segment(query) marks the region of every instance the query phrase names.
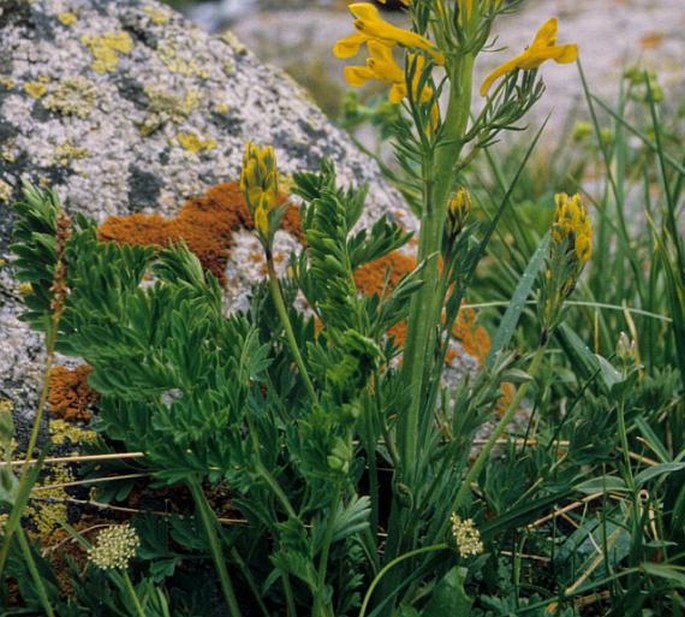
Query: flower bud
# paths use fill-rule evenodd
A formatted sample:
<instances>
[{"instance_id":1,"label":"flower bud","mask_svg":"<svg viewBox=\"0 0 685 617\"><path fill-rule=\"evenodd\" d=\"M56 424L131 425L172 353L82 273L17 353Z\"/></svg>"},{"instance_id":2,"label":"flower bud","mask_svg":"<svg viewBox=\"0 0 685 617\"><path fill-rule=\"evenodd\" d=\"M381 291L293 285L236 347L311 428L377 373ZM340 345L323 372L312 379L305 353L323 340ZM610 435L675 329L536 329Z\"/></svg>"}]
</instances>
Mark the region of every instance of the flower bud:
<instances>
[{"instance_id":1,"label":"flower bud","mask_svg":"<svg viewBox=\"0 0 685 617\"><path fill-rule=\"evenodd\" d=\"M454 238L462 231L471 212L472 208L472 200L469 191L464 187L460 187L452 196L448 204L447 233L450 238Z\"/></svg>"}]
</instances>

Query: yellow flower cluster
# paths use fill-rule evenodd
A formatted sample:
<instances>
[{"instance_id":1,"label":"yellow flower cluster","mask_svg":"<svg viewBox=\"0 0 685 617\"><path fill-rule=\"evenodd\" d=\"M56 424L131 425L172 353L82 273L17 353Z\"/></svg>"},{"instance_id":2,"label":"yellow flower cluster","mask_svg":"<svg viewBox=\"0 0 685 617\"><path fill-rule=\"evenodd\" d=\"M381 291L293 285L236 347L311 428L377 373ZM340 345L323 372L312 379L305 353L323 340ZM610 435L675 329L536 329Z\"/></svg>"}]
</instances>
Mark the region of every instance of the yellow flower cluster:
<instances>
[{"instance_id":1,"label":"yellow flower cluster","mask_svg":"<svg viewBox=\"0 0 685 617\"><path fill-rule=\"evenodd\" d=\"M140 540L136 531L127 523L120 525L112 525L101 531L96 538L96 542L88 551L89 560L96 566L104 570L117 569L125 570L128 566L130 560L134 558L137 550L140 545Z\"/></svg>"},{"instance_id":2,"label":"yellow flower cluster","mask_svg":"<svg viewBox=\"0 0 685 617\"><path fill-rule=\"evenodd\" d=\"M392 103L397 103L407 96L407 90L404 69L398 65L393 56L392 50L397 45L411 49L419 49L428 53L437 64L444 64L444 57L428 39L416 33L395 26L382 19L377 8L370 3L353 3L348 8L355 18L354 25L358 32L337 41L333 47L334 56L343 59L351 58L357 54L363 44L367 45L370 55L365 66L351 66L344 69L345 80L353 87L363 86L367 81L373 79L391 85L389 97ZM417 54L409 54L409 61L415 63L412 91L424 103L432 97L432 89L427 86L418 94L418 88L425 61L423 57Z\"/></svg>"},{"instance_id":3,"label":"yellow flower cluster","mask_svg":"<svg viewBox=\"0 0 685 617\"><path fill-rule=\"evenodd\" d=\"M592 255L592 224L586 209L583 205L579 193L570 197L565 193L557 193L555 199L556 211L551 233L553 241L560 246L564 241L568 241L570 250L574 252L580 269L585 265Z\"/></svg>"},{"instance_id":4,"label":"yellow flower cluster","mask_svg":"<svg viewBox=\"0 0 685 617\"><path fill-rule=\"evenodd\" d=\"M254 220L255 226L263 239L268 239L270 230L269 221L270 214L277 208L279 199L278 176L275 153L272 146L259 147L251 141L246 144L243 166L240 181L240 187L243 191L248 209Z\"/></svg>"},{"instance_id":5,"label":"yellow flower cluster","mask_svg":"<svg viewBox=\"0 0 685 617\"><path fill-rule=\"evenodd\" d=\"M461 557L466 557L472 555L477 555L483 553L484 547L479 532L472 519L462 519L454 512L450 518L452 525L452 533L459 553Z\"/></svg>"}]
</instances>

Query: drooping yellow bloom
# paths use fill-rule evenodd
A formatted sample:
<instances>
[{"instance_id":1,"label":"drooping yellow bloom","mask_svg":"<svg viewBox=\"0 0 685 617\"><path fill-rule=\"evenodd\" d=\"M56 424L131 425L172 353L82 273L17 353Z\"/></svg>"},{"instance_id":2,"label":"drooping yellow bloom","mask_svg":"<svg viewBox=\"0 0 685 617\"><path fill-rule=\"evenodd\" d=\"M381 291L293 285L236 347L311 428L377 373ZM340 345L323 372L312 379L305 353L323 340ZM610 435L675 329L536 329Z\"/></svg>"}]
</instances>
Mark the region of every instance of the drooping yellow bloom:
<instances>
[{"instance_id":1,"label":"drooping yellow bloom","mask_svg":"<svg viewBox=\"0 0 685 617\"><path fill-rule=\"evenodd\" d=\"M550 18L538 31L532 44L521 54L497 67L487 76L482 85L480 91L481 96L486 96L492 84L500 77L514 70L531 70L537 68L547 60L553 60L557 63L562 64L574 62L578 56L578 45L572 44L556 45L557 37L558 23L556 18Z\"/></svg>"},{"instance_id":2,"label":"drooping yellow bloom","mask_svg":"<svg viewBox=\"0 0 685 617\"><path fill-rule=\"evenodd\" d=\"M344 75L348 84L354 87L360 87L370 80L377 80L390 85L389 100L394 103L399 103L407 94L407 89L404 70L397 64L392 53L392 48L374 40L369 40L368 45L370 56L367 60L365 66L349 66L344 68ZM409 54L408 58L409 62L416 62L415 70L412 81L412 94L422 102L429 100L433 92L430 86L425 85L419 95L418 90L422 72L425 62L424 57L414 54Z\"/></svg>"},{"instance_id":3,"label":"drooping yellow bloom","mask_svg":"<svg viewBox=\"0 0 685 617\"><path fill-rule=\"evenodd\" d=\"M251 141L246 144L243 166L240 181L240 186L243 191L248 209L254 220L256 228L264 238L269 238L269 214L277 208L279 199L278 176L275 153L272 146L259 147Z\"/></svg>"},{"instance_id":4,"label":"drooping yellow bloom","mask_svg":"<svg viewBox=\"0 0 685 617\"><path fill-rule=\"evenodd\" d=\"M428 39L416 33L397 27L382 19L378 10L374 5L362 2L349 5L349 10L355 18L354 25L358 32L354 34L339 40L334 46L333 51L335 56L343 59L352 57L358 53L360 47L363 43L374 40L389 47L400 45L407 48L421 49L429 53L437 64L444 64L444 57Z\"/></svg>"},{"instance_id":5,"label":"drooping yellow bloom","mask_svg":"<svg viewBox=\"0 0 685 617\"><path fill-rule=\"evenodd\" d=\"M557 193L555 197L555 217L551 232L553 241L560 246L565 240L569 243L568 248L574 252L580 270L585 265L592 255L592 224L586 209L583 205L579 193L570 197L565 193Z\"/></svg>"}]
</instances>

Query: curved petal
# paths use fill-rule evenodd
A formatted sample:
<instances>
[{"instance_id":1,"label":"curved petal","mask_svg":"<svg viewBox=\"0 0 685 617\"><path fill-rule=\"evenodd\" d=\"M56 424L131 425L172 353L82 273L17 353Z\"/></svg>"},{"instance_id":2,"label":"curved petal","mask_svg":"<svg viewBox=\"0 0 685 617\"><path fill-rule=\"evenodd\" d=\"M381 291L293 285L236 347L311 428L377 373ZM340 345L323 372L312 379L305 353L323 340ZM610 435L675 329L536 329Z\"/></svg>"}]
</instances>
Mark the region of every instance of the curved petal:
<instances>
[{"instance_id":1,"label":"curved petal","mask_svg":"<svg viewBox=\"0 0 685 617\"><path fill-rule=\"evenodd\" d=\"M575 44L566 44L564 45L556 46L554 49L555 53L552 59L561 64L570 63L576 61L578 57L578 46Z\"/></svg>"},{"instance_id":2,"label":"curved petal","mask_svg":"<svg viewBox=\"0 0 685 617\"><path fill-rule=\"evenodd\" d=\"M356 55L359 51L361 45L369 40L368 36L361 32L357 32L349 36L341 39L340 39L334 44L333 51L335 57L342 59L350 58Z\"/></svg>"},{"instance_id":3,"label":"curved petal","mask_svg":"<svg viewBox=\"0 0 685 617\"><path fill-rule=\"evenodd\" d=\"M348 84L354 87L362 87L369 79L374 79L375 75L369 68L360 66L348 66L343 69L344 77Z\"/></svg>"},{"instance_id":4,"label":"curved petal","mask_svg":"<svg viewBox=\"0 0 685 617\"><path fill-rule=\"evenodd\" d=\"M353 16L358 19L369 20L382 20L378 9L374 5L367 2L361 2L348 5L348 9Z\"/></svg>"},{"instance_id":5,"label":"curved petal","mask_svg":"<svg viewBox=\"0 0 685 617\"><path fill-rule=\"evenodd\" d=\"M399 103L406 95L406 85L403 83L394 83L390 89L389 94L389 100L393 103Z\"/></svg>"},{"instance_id":6,"label":"curved petal","mask_svg":"<svg viewBox=\"0 0 685 617\"><path fill-rule=\"evenodd\" d=\"M522 56L519 56L502 64L487 75L481 86L480 91L481 96L486 96L491 86L499 77L518 68L520 64Z\"/></svg>"},{"instance_id":7,"label":"curved petal","mask_svg":"<svg viewBox=\"0 0 685 617\"><path fill-rule=\"evenodd\" d=\"M532 46L551 46L556 44L558 27L558 21L556 17L552 17L545 22L538 30L533 41Z\"/></svg>"}]
</instances>

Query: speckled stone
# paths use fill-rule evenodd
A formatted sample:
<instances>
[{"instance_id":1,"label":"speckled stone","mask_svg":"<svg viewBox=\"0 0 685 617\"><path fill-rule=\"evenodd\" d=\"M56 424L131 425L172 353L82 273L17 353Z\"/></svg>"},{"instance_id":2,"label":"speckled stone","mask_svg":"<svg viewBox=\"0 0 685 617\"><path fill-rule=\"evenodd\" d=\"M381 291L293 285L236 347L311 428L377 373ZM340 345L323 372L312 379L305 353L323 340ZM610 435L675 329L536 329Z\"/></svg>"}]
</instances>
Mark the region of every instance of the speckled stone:
<instances>
[{"instance_id":1,"label":"speckled stone","mask_svg":"<svg viewBox=\"0 0 685 617\"><path fill-rule=\"evenodd\" d=\"M323 156L333 159L342 182L371 184L363 225L385 213L395 213L408 228L416 225L398 193L384 182L376 164L360 152L343 132L333 126L290 79L265 66L233 36L211 37L167 7L149 0L4 0L0 5L0 201L0 256L7 262L0 267L0 398L9 398L24 422L35 408L42 377L42 340L17 319L22 299L12 274L9 251L13 215L8 202L19 197L18 187L22 177L55 188L70 210L87 214L100 222L110 215L143 212L174 216L186 199L202 192L215 183L238 178L245 140L274 144L282 172L317 168ZM249 285L262 270L242 254L254 250L249 238L239 236L228 268L227 305L245 303ZM291 237L278 240L284 251L296 248Z\"/></svg>"}]
</instances>

